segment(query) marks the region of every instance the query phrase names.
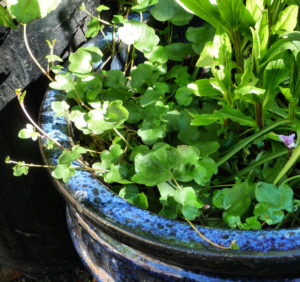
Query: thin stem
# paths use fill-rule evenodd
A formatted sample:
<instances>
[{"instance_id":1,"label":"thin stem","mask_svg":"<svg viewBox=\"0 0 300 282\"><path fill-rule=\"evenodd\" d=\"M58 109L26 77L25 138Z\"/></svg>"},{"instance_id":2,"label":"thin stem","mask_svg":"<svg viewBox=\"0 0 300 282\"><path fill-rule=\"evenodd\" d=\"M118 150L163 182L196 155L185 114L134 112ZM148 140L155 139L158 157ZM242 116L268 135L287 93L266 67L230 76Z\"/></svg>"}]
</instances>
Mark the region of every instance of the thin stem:
<instances>
[{"instance_id":1,"label":"thin stem","mask_svg":"<svg viewBox=\"0 0 300 282\"><path fill-rule=\"evenodd\" d=\"M48 165L32 164L31 162L30 164L26 163L23 164L16 161L10 160L5 163L10 164L15 164L24 167L42 168L51 168L53 169L57 166ZM85 165L84 167L76 166L71 166L71 168L73 168L77 170L88 171L96 171L107 172L110 170L100 169L91 168Z\"/></svg>"},{"instance_id":2,"label":"thin stem","mask_svg":"<svg viewBox=\"0 0 300 282\"><path fill-rule=\"evenodd\" d=\"M134 64L135 51L135 47L132 48L131 62L130 69L132 69Z\"/></svg>"},{"instance_id":3,"label":"thin stem","mask_svg":"<svg viewBox=\"0 0 300 282\"><path fill-rule=\"evenodd\" d=\"M172 174L172 179L176 185L179 190L182 191L182 188L173 175Z\"/></svg>"},{"instance_id":4,"label":"thin stem","mask_svg":"<svg viewBox=\"0 0 300 282\"><path fill-rule=\"evenodd\" d=\"M83 107L89 111L92 110L92 109L85 104L80 97L78 92L74 86L73 89L77 97L79 104Z\"/></svg>"},{"instance_id":5,"label":"thin stem","mask_svg":"<svg viewBox=\"0 0 300 282\"><path fill-rule=\"evenodd\" d=\"M282 182L282 184L286 184L286 183L296 179L300 178L300 175L295 175L297 176L293 176L289 178L288 178Z\"/></svg>"},{"instance_id":6,"label":"thin stem","mask_svg":"<svg viewBox=\"0 0 300 282\"><path fill-rule=\"evenodd\" d=\"M16 164L20 166L27 167L34 167L38 168L36 167L45 168L55 168L55 166L44 165L34 164L30 163L29 165L28 163L20 164L19 162L11 160L10 160L5 163L10 164Z\"/></svg>"},{"instance_id":7,"label":"thin stem","mask_svg":"<svg viewBox=\"0 0 300 282\"><path fill-rule=\"evenodd\" d=\"M57 141L46 133L45 131L41 129L38 125L31 117L28 113L24 105L24 101L20 101L19 97L21 96L21 92L20 91L16 91L16 95L18 96L18 100L21 108L27 118L41 134L45 137L49 139L56 144L59 148L63 150L65 149L64 146Z\"/></svg>"},{"instance_id":8,"label":"thin stem","mask_svg":"<svg viewBox=\"0 0 300 282\"><path fill-rule=\"evenodd\" d=\"M23 32L24 42L27 50L30 56L34 62L37 66L48 79L53 82L54 81L51 77L46 71L39 63L32 53L28 43L27 37L26 30L27 25L25 23L23 26Z\"/></svg>"},{"instance_id":9,"label":"thin stem","mask_svg":"<svg viewBox=\"0 0 300 282\"><path fill-rule=\"evenodd\" d=\"M85 6L83 6L83 10L91 17L93 18L97 18L99 22L103 23L103 24L111 26L112 24L106 21L101 19L100 16L100 15L97 17L96 17L87 10Z\"/></svg>"},{"instance_id":10,"label":"thin stem","mask_svg":"<svg viewBox=\"0 0 300 282\"><path fill-rule=\"evenodd\" d=\"M143 13L141 12L139 12L140 18L140 22L143 22Z\"/></svg>"},{"instance_id":11,"label":"thin stem","mask_svg":"<svg viewBox=\"0 0 300 282\"><path fill-rule=\"evenodd\" d=\"M295 100L297 99L291 99L293 100L289 101L288 110L290 120L291 119L295 119L295 105L299 104L297 103L299 102Z\"/></svg>"},{"instance_id":12,"label":"thin stem","mask_svg":"<svg viewBox=\"0 0 300 282\"><path fill-rule=\"evenodd\" d=\"M234 240L231 245L229 247L225 247L217 244L213 242L202 234L188 219L184 218L189 224L197 233L200 237L212 245L218 248L223 249L232 249L232 245L236 242Z\"/></svg>"},{"instance_id":13,"label":"thin stem","mask_svg":"<svg viewBox=\"0 0 300 282\"><path fill-rule=\"evenodd\" d=\"M130 45L127 46L127 50L126 61L124 67L124 74L125 76L128 68L128 61L130 50Z\"/></svg>"},{"instance_id":14,"label":"thin stem","mask_svg":"<svg viewBox=\"0 0 300 282\"><path fill-rule=\"evenodd\" d=\"M262 104L260 103L256 103L255 105L255 109L256 121L258 128L261 129L263 128L263 117Z\"/></svg>"},{"instance_id":15,"label":"thin stem","mask_svg":"<svg viewBox=\"0 0 300 282\"><path fill-rule=\"evenodd\" d=\"M106 60L104 63L103 62L100 68L100 70L104 70L103 69L105 66L109 61L112 57L112 55L110 55Z\"/></svg>"},{"instance_id":16,"label":"thin stem","mask_svg":"<svg viewBox=\"0 0 300 282\"><path fill-rule=\"evenodd\" d=\"M287 172L295 163L298 159L300 156L300 146L297 146L294 150L291 156L285 165L279 173L275 180L274 180L273 184L276 185Z\"/></svg>"},{"instance_id":17,"label":"thin stem","mask_svg":"<svg viewBox=\"0 0 300 282\"><path fill-rule=\"evenodd\" d=\"M114 130L117 134L126 144L126 146L130 147L128 146L130 146L128 142L124 136L115 128L113 128Z\"/></svg>"}]
</instances>

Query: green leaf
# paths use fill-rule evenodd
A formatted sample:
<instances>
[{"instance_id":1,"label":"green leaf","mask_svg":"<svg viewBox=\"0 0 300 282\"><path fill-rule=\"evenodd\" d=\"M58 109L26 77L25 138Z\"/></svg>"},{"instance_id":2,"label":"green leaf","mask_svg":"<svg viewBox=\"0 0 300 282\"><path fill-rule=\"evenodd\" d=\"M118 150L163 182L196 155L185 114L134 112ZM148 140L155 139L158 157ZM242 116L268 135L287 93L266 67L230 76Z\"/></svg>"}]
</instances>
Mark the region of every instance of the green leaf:
<instances>
[{"instance_id":1,"label":"green leaf","mask_svg":"<svg viewBox=\"0 0 300 282\"><path fill-rule=\"evenodd\" d=\"M8 12L4 7L0 5L0 25L2 25L9 28L15 28L13 29L17 28L13 21L13 20Z\"/></svg>"},{"instance_id":2,"label":"green leaf","mask_svg":"<svg viewBox=\"0 0 300 282\"><path fill-rule=\"evenodd\" d=\"M180 205L175 201L173 197L168 197L167 200L166 200L162 202L163 206L163 209L159 212L159 216L160 215L167 218L172 219L176 219L178 214L179 213L181 209L181 205Z\"/></svg>"},{"instance_id":3,"label":"green leaf","mask_svg":"<svg viewBox=\"0 0 300 282\"><path fill-rule=\"evenodd\" d=\"M119 70L110 70L105 73L105 77L103 82L103 86L109 88L109 87L114 88L119 88L124 87L126 80L125 76L123 72Z\"/></svg>"},{"instance_id":4,"label":"green leaf","mask_svg":"<svg viewBox=\"0 0 300 282\"><path fill-rule=\"evenodd\" d=\"M229 215L227 216L227 220L228 226L232 229L234 229L238 227L241 223L240 216Z\"/></svg>"},{"instance_id":5,"label":"green leaf","mask_svg":"<svg viewBox=\"0 0 300 282\"><path fill-rule=\"evenodd\" d=\"M207 22L215 28L216 28L224 24L221 22L221 18L217 5L212 4L211 1L207 0L201 0L201 2L196 0L176 0L176 2L183 6L185 9L193 13L202 19Z\"/></svg>"},{"instance_id":6,"label":"green leaf","mask_svg":"<svg viewBox=\"0 0 300 282\"><path fill-rule=\"evenodd\" d=\"M134 4L131 8L132 11L138 12L142 12L146 10L147 10L148 7L153 5L157 4L158 0L137 0L135 6Z\"/></svg>"},{"instance_id":7,"label":"green leaf","mask_svg":"<svg viewBox=\"0 0 300 282\"><path fill-rule=\"evenodd\" d=\"M55 55L51 54L53 55L49 55L45 56L45 57L49 63L52 63L57 61L59 62L63 62L63 61L59 56Z\"/></svg>"},{"instance_id":8,"label":"green leaf","mask_svg":"<svg viewBox=\"0 0 300 282\"><path fill-rule=\"evenodd\" d=\"M164 95L165 95L165 91L161 91L158 89L148 88L144 94L145 95L142 95L139 102L142 107L147 107L151 105L151 104L155 104L158 100L163 101Z\"/></svg>"},{"instance_id":9,"label":"green leaf","mask_svg":"<svg viewBox=\"0 0 300 282\"><path fill-rule=\"evenodd\" d=\"M72 149L72 151L66 150L65 149L59 157L58 160L58 164L66 164L71 165L72 162L80 158L82 153L83 154L86 153L86 149L78 145L75 145Z\"/></svg>"},{"instance_id":10,"label":"green leaf","mask_svg":"<svg viewBox=\"0 0 300 282\"><path fill-rule=\"evenodd\" d=\"M64 183L68 182L71 177L75 176L76 172L75 173L75 169L70 167L70 164L58 164L52 172L52 176L57 179L62 179Z\"/></svg>"},{"instance_id":11,"label":"green leaf","mask_svg":"<svg viewBox=\"0 0 300 282\"><path fill-rule=\"evenodd\" d=\"M172 174L172 169L178 165L180 158L178 151L174 148L167 144L163 143L158 143L153 146L152 150L146 153L141 153L137 154L134 160L135 166L135 170L136 174L132 177L132 181L149 186L154 186L167 180L171 178Z\"/></svg>"},{"instance_id":12,"label":"green leaf","mask_svg":"<svg viewBox=\"0 0 300 282\"><path fill-rule=\"evenodd\" d=\"M111 165L111 167L108 173L105 174L104 177L105 182L109 183L113 183L128 184L132 183L132 181L130 181L127 179L128 175L128 169L125 165L121 164L122 165Z\"/></svg>"},{"instance_id":13,"label":"green leaf","mask_svg":"<svg viewBox=\"0 0 300 282\"><path fill-rule=\"evenodd\" d=\"M246 230L261 230L262 228L262 224L258 221L257 216L252 216L247 218L245 223L241 223L238 227L241 229Z\"/></svg>"},{"instance_id":14,"label":"green leaf","mask_svg":"<svg viewBox=\"0 0 300 282\"><path fill-rule=\"evenodd\" d=\"M270 204L269 205L276 209L284 209L290 212L294 211L293 210L293 191L289 186L285 184L278 187L278 190L275 185L262 182L259 182L256 186L255 195L258 202Z\"/></svg>"},{"instance_id":15,"label":"green leaf","mask_svg":"<svg viewBox=\"0 0 300 282\"><path fill-rule=\"evenodd\" d=\"M141 138L144 144L149 145L151 145L155 143L161 139L165 137L166 133L166 128L163 126L159 126L159 127L147 129L139 129L137 133Z\"/></svg>"},{"instance_id":16,"label":"green leaf","mask_svg":"<svg viewBox=\"0 0 300 282\"><path fill-rule=\"evenodd\" d=\"M7 7L9 11L16 19L19 23L28 23L36 19L44 17L57 7L61 1L59 0L50 0L46 1L42 0L26 0L28 1L20 0L6 0Z\"/></svg>"},{"instance_id":17,"label":"green leaf","mask_svg":"<svg viewBox=\"0 0 300 282\"><path fill-rule=\"evenodd\" d=\"M290 61L285 59L280 59L273 61L269 62L265 69L263 77L263 88L267 89L268 92L274 92L278 85L287 78L290 72Z\"/></svg>"},{"instance_id":18,"label":"green leaf","mask_svg":"<svg viewBox=\"0 0 300 282\"><path fill-rule=\"evenodd\" d=\"M23 160L22 162L18 162L12 169L13 169L13 175L15 176L28 175L29 166L28 168Z\"/></svg>"},{"instance_id":19,"label":"green leaf","mask_svg":"<svg viewBox=\"0 0 300 282\"><path fill-rule=\"evenodd\" d=\"M187 86L196 96L205 97L220 97L222 94L217 88L214 83L215 81L215 79L201 79L189 84Z\"/></svg>"},{"instance_id":20,"label":"green leaf","mask_svg":"<svg viewBox=\"0 0 300 282\"><path fill-rule=\"evenodd\" d=\"M124 121L128 119L129 114L126 108L124 106L123 108L123 103L121 100L118 100L110 102L106 110L105 117L105 119L109 122L114 122L118 124L119 125L123 123Z\"/></svg>"},{"instance_id":21,"label":"green leaf","mask_svg":"<svg viewBox=\"0 0 300 282\"><path fill-rule=\"evenodd\" d=\"M51 103L51 107L54 112L55 112L56 116L62 116L66 117L66 115L70 106L64 101L55 101Z\"/></svg>"},{"instance_id":22,"label":"green leaf","mask_svg":"<svg viewBox=\"0 0 300 282\"><path fill-rule=\"evenodd\" d=\"M147 209L148 207L148 201L146 195L143 193L139 193L138 187L134 184L130 184L121 189L119 193L119 196L125 199L138 207L143 209Z\"/></svg>"},{"instance_id":23,"label":"green leaf","mask_svg":"<svg viewBox=\"0 0 300 282\"><path fill-rule=\"evenodd\" d=\"M103 55L101 51L98 47L94 46L89 46L85 47L80 47L75 53L71 53L69 57L69 63L70 61L69 69L72 73L73 72L81 74L85 74L88 73L92 71L92 63L96 63L100 61L101 60Z\"/></svg>"},{"instance_id":24,"label":"green leaf","mask_svg":"<svg viewBox=\"0 0 300 282\"><path fill-rule=\"evenodd\" d=\"M125 44L129 45L133 44L136 49L144 53L148 53L152 51L154 47L158 44L159 40L159 38L155 33L154 29L143 22L139 22L134 20L129 20L128 22L124 23L123 27L118 28L120 40L122 40Z\"/></svg>"},{"instance_id":25,"label":"green leaf","mask_svg":"<svg viewBox=\"0 0 300 282\"><path fill-rule=\"evenodd\" d=\"M163 201L167 201L168 197L174 197L176 191L174 187L168 182L161 182L163 183L159 183L157 186L160 193L160 200Z\"/></svg>"},{"instance_id":26,"label":"green leaf","mask_svg":"<svg viewBox=\"0 0 300 282\"><path fill-rule=\"evenodd\" d=\"M130 73L131 77L131 81L132 87L138 90L142 90L142 89L145 85L150 86L152 86L159 76L159 74L157 71L154 66L147 64L143 63L145 64L140 64L135 68L132 69Z\"/></svg>"},{"instance_id":27,"label":"green leaf","mask_svg":"<svg viewBox=\"0 0 300 282\"><path fill-rule=\"evenodd\" d=\"M88 29L86 33L85 34L86 38L94 38L98 35L99 31L103 29L103 26L101 26L99 21L98 18L94 17L92 17L88 23L87 26Z\"/></svg>"},{"instance_id":28,"label":"green leaf","mask_svg":"<svg viewBox=\"0 0 300 282\"><path fill-rule=\"evenodd\" d=\"M128 118L126 122L129 123L138 123L139 121L143 119L143 113L141 107L136 104L133 100L129 100L128 102L125 106L129 114Z\"/></svg>"},{"instance_id":29,"label":"green leaf","mask_svg":"<svg viewBox=\"0 0 300 282\"><path fill-rule=\"evenodd\" d=\"M92 131L88 129L88 124L86 119L87 115L87 111L79 106L79 105L72 107L72 109L69 117L72 122L73 122L75 126L85 134L90 134L91 132Z\"/></svg>"},{"instance_id":30,"label":"green leaf","mask_svg":"<svg viewBox=\"0 0 300 282\"><path fill-rule=\"evenodd\" d=\"M165 49L165 51L169 60L178 61L183 61L186 57L195 55L194 54L194 52L192 48L192 44L188 43L185 43L180 42L176 43L172 43L164 47Z\"/></svg>"},{"instance_id":31,"label":"green leaf","mask_svg":"<svg viewBox=\"0 0 300 282\"><path fill-rule=\"evenodd\" d=\"M214 111L213 117L216 118L218 118L223 124L224 119L228 119L228 118L235 122L237 122L241 125L243 125L252 127L256 128L256 124L255 120L248 116L242 113L242 112L227 105L223 105L223 109L218 111Z\"/></svg>"},{"instance_id":32,"label":"green leaf","mask_svg":"<svg viewBox=\"0 0 300 282\"><path fill-rule=\"evenodd\" d=\"M222 188L224 189L216 190L213 192L212 201L213 205L217 208L222 209L226 208L224 206L224 199L226 194L228 193L229 189L230 188Z\"/></svg>"},{"instance_id":33,"label":"green leaf","mask_svg":"<svg viewBox=\"0 0 300 282\"><path fill-rule=\"evenodd\" d=\"M110 7L104 5L100 5L95 9L99 12L106 11L106 10L110 10Z\"/></svg>"},{"instance_id":34,"label":"green leaf","mask_svg":"<svg viewBox=\"0 0 300 282\"><path fill-rule=\"evenodd\" d=\"M195 177L198 171L195 166L195 165L198 161L200 156L200 152L197 148L193 146L179 145L177 149L180 155L180 163L178 167L174 168L173 174L175 178L179 181L183 182L187 182L192 181Z\"/></svg>"},{"instance_id":35,"label":"green leaf","mask_svg":"<svg viewBox=\"0 0 300 282\"><path fill-rule=\"evenodd\" d=\"M55 81L49 84L51 88L58 90L63 90L68 91L73 89L73 87L72 74L68 72L64 73L61 73L56 75L55 77Z\"/></svg>"},{"instance_id":36,"label":"green leaf","mask_svg":"<svg viewBox=\"0 0 300 282\"><path fill-rule=\"evenodd\" d=\"M166 50L164 46L154 46L154 48L150 51L152 52L146 53L144 54L147 59L152 63L156 63L163 64L167 62L168 60L168 55Z\"/></svg>"},{"instance_id":37,"label":"green leaf","mask_svg":"<svg viewBox=\"0 0 300 282\"><path fill-rule=\"evenodd\" d=\"M224 197L223 205L225 210L223 213L223 217L226 221L230 215L239 216L243 216L248 210L250 206L251 202L251 186L249 186L246 182L244 183L239 183L235 184L232 188L228 189Z\"/></svg>"},{"instance_id":38,"label":"green leaf","mask_svg":"<svg viewBox=\"0 0 300 282\"><path fill-rule=\"evenodd\" d=\"M192 27L188 27L188 28L185 35L187 39L188 40L193 43L192 47L195 53L200 55L202 51L205 46L206 42L213 40L214 35L215 31L212 27L206 24L202 26L197 28Z\"/></svg>"},{"instance_id":39,"label":"green leaf","mask_svg":"<svg viewBox=\"0 0 300 282\"><path fill-rule=\"evenodd\" d=\"M181 190L176 190L175 194L174 195L174 199L183 206L192 206L198 209L203 207L204 205L204 204L198 197L195 191L192 187L186 187Z\"/></svg>"},{"instance_id":40,"label":"green leaf","mask_svg":"<svg viewBox=\"0 0 300 282\"><path fill-rule=\"evenodd\" d=\"M159 21L169 21L175 25L181 26L183 25L187 25L190 21L192 19L193 15L187 12L174 1L172 0L160 0L150 11L153 17Z\"/></svg>"},{"instance_id":41,"label":"green leaf","mask_svg":"<svg viewBox=\"0 0 300 282\"><path fill-rule=\"evenodd\" d=\"M107 130L109 130L113 129L116 125L116 123L115 122L111 122L105 121L104 116L103 110L101 109L94 109L96 110L91 110L84 118L87 123L89 131L90 129L95 135L101 134Z\"/></svg>"},{"instance_id":42,"label":"green leaf","mask_svg":"<svg viewBox=\"0 0 300 282\"><path fill-rule=\"evenodd\" d=\"M174 78L175 79L174 81L179 87L183 87L187 85L189 81L190 77L190 74L188 73L188 69L186 66L178 65L174 65L167 74L166 77L167 80Z\"/></svg>"},{"instance_id":43,"label":"green leaf","mask_svg":"<svg viewBox=\"0 0 300 282\"><path fill-rule=\"evenodd\" d=\"M201 215L201 213L199 209L198 209L194 206L187 205L182 208L182 213L185 218L189 220L194 220Z\"/></svg>"},{"instance_id":44,"label":"green leaf","mask_svg":"<svg viewBox=\"0 0 300 282\"><path fill-rule=\"evenodd\" d=\"M254 21L258 21L261 15L263 10L264 10L264 1L262 0L247 0L246 3L246 7L249 12L252 16L254 20Z\"/></svg>"},{"instance_id":45,"label":"green leaf","mask_svg":"<svg viewBox=\"0 0 300 282\"><path fill-rule=\"evenodd\" d=\"M284 215L283 211L273 207L272 205L265 202L263 202L257 204L254 209L254 215L258 217L259 217L260 220L265 221L270 225L276 224L282 221L284 217Z\"/></svg>"},{"instance_id":46,"label":"green leaf","mask_svg":"<svg viewBox=\"0 0 300 282\"><path fill-rule=\"evenodd\" d=\"M253 23L254 25L254 21L246 7L243 3L245 1L241 0L233 0L229 1L217 0L217 6L222 19L222 21L226 27L230 30L236 30L242 26L245 26L247 30ZM228 32L227 29L226 32Z\"/></svg>"},{"instance_id":47,"label":"green leaf","mask_svg":"<svg viewBox=\"0 0 300 282\"><path fill-rule=\"evenodd\" d=\"M120 161L123 154L123 151L120 145L118 144L114 144L109 147L109 150L106 150L102 151L101 156L102 163L106 164L105 168L110 168L112 164L118 164Z\"/></svg>"},{"instance_id":48,"label":"green leaf","mask_svg":"<svg viewBox=\"0 0 300 282\"><path fill-rule=\"evenodd\" d=\"M297 5L291 5L289 6L288 6L283 10L279 13L278 19L275 25L271 27L272 32L278 34L283 34L287 32L290 32L294 30L297 24L298 9L299 9Z\"/></svg>"},{"instance_id":49,"label":"green leaf","mask_svg":"<svg viewBox=\"0 0 300 282\"><path fill-rule=\"evenodd\" d=\"M53 149L56 144L50 139L47 139L47 149L51 150L52 149Z\"/></svg>"},{"instance_id":50,"label":"green leaf","mask_svg":"<svg viewBox=\"0 0 300 282\"><path fill-rule=\"evenodd\" d=\"M26 124L26 128L23 129L19 131L18 137L23 139L27 139L30 138L34 141L36 141L40 135L35 129L32 124Z\"/></svg>"},{"instance_id":51,"label":"green leaf","mask_svg":"<svg viewBox=\"0 0 300 282\"><path fill-rule=\"evenodd\" d=\"M189 113L192 118L191 122L191 126L204 126L209 125L214 123L219 119L215 117L214 118L212 114L194 114L189 112Z\"/></svg>"},{"instance_id":52,"label":"green leaf","mask_svg":"<svg viewBox=\"0 0 300 282\"><path fill-rule=\"evenodd\" d=\"M206 185L211 179L212 175L217 173L218 171L216 164L213 159L208 157L204 157L203 159L198 162L195 166L196 172L195 182L199 184L200 185Z\"/></svg>"},{"instance_id":53,"label":"green leaf","mask_svg":"<svg viewBox=\"0 0 300 282\"><path fill-rule=\"evenodd\" d=\"M177 89L175 96L176 101L178 105L187 106L191 104L193 100L192 91L186 86L185 86Z\"/></svg>"},{"instance_id":54,"label":"green leaf","mask_svg":"<svg viewBox=\"0 0 300 282\"><path fill-rule=\"evenodd\" d=\"M235 89L234 94L240 99L249 102L253 103L262 102L264 97L265 91L265 89L255 87L251 85L246 85L246 86L239 88Z\"/></svg>"}]
</instances>

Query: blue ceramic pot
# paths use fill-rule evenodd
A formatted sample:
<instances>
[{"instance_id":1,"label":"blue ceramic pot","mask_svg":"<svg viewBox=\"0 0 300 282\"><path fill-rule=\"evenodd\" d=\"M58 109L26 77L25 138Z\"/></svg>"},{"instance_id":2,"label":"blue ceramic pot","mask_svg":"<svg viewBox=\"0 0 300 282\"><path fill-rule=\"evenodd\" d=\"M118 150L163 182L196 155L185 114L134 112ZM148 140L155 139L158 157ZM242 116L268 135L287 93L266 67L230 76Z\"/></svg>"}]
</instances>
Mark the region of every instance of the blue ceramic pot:
<instances>
[{"instance_id":1,"label":"blue ceramic pot","mask_svg":"<svg viewBox=\"0 0 300 282\"><path fill-rule=\"evenodd\" d=\"M248 231L220 229L197 226L198 230L206 237L218 244L229 246L234 239L239 246L239 250L225 250L214 247L202 239L187 223L165 218L134 206L114 193L104 184L87 171L77 171L75 176L66 184L54 179L56 186L67 202L70 207L68 214L68 221L75 246L88 267L97 279L105 281L115 280L120 281L205 281L213 278L208 275L247 275L271 276L286 275L296 275L300 273L300 229L288 229L269 231ZM65 99L65 94L50 89L46 94L40 115L40 123L43 129L52 137L58 140L66 146L70 146L70 126L64 118L56 116L51 107L51 102ZM59 149L47 150L41 143L41 149L45 162L50 165L56 164L60 153ZM102 37L97 43L100 47L106 44Z\"/></svg>"}]
</instances>

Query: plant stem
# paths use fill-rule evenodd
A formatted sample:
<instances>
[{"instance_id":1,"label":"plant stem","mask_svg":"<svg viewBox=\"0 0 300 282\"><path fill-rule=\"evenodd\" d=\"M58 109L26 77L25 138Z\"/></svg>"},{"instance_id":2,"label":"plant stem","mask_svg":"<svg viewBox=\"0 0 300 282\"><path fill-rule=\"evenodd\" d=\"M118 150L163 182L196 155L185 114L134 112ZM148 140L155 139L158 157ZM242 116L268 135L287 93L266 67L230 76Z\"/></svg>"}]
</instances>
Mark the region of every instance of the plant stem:
<instances>
[{"instance_id":1,"label":"plant stem","mask_svg":"<svg viewBox=\"0 0 300 282\"><path fill-rule=\"evenodd\" d=\"M256 139L270 131L275 128L281 125L288 123L292 122L291 121L287 119L282 119L284 120L280 120L274 123L254 134L242 140L235 145L230 152L229 152L219 160L216 164L218 166L222 165L224 163L229 159L243 148L252 142Z\"/></svg>"},{"instance_id":2,"label":"plant stem","mask_svg":"<svg viewBox=\"0 0 300 282\"><path fill-rule=\"evenodd\" d=\"M287 172L294 164L300 156L300 146L297 146L294 150L290 158L282 169L279 173L275 180L274 180L273 184L276 185Z\"/></svg>"},{"instance_id":3,"label":"plant stem","mask_svg":"<svg viewBox=\"0 0 300 282\"><path fill-rule=\"evenodd\" d=\"M201 238L209 243L214 246L221 249L231 249L232 247L232 245L228 247L224 247L213 242L202 234L192 223L192 222L185 218L184 218L189 224L197 233ZM235 243L234 241L233 243Z\"/></svg>"},{"instance_id":4,"label":"plant stem","mask_svg":"<svg viewBox=\"0 0 300 282\"><path fill-rule=\"evenodd\" d=\"M22 164L19 164L19 162L11 160L10 160L5 163L10 164L14 164L18 165L25 167L42 168L51 168L53 169L57 166L49 165L43 165L35 164L29 163L31 164L26 163ZM108 170L101 169L97 169L91 168L85 165L84 167L77 166L73 167L75 166L70 167L78 170L91 171L99 171L108 172Z\"/></svg>"},{"instance_id":5,"label":"plant stem","mask_svg":"<svg viewBox=\"0 0 300 282\"><path fill-rule=\"evenodd\" d=\"M130 147L129 143L128 142L124 136L115 128L113 128L117 135L125 142L126 146Z\"/></svg>"},{"instance_id":6,"label":"plant stem","mask_svg":"<svg viewBox=\"0 0 300 282\"><path fill-rule=\"evenodd\" d=\"M30 56L34 62L37 66L48 79L53 82L54 81L46 70L41 66L35 57L32 53L28 43L27 37L26 30L27 25L25 23L23 26L23 32L24 42L27 50Z\"/></svg>"},{"instance_id":7,"label":"plant stem","mask_svg":"<svg viewBox=\"0 0 300 282\"><path fill-rule=\"evenodd\" d=\"M172 174L172 179L173 181L176 185L179 190L182 191L182 188L177 181L173 175Z\"/></svg>"},{"instance_id":8,"label":"plant stem","mask_svg":"<svg viewBox=\"0 0 300 282\"><path fill-rule=\"evenodd\" d=\"M282 182L282 184L286 184L286 183L296 179L300 178L300 175L295 175L297 176L293 176L289 178L288 178Z\"/></svg>"},{"instance_id":9,"label":"plant stem","mask_svg":"<svg viewBox=\"0 0 300 282\"><path fill-rule=\"evenodd\" d=\"M6 163L8 164L16 164L25 167L34 167L39 168L37 167L44 168L55 168L55 166L43 165L35 164L29 163L31 164L26 163L22 164L19 164L19 162L11 160Z\"/></svg>"},{"instance_id":10,"label":"plant stem","mask_svg":"<svg viewBox=\"0 0 300 282\"><path fill-rule=\"evenodd\" d=\"M262 129L263 127L263 117L262 104L260 103L256 103L255 106L256 122L259 129Z\"/></svg>"},{"instance_id":11,"label":"plant stem","mask_svg":"<svg viewBox=\"0 0 300 282\"><path fill-rule=\"evenodd\" d=\"M16 94L18 97L18 100L21 108L27 118L38 131L45 137L49 139L56 144L59 148L63 150L65 149L64 146L57 141L46 133L45 131L40 128L37 124L31 117L27 111L24 105L24 101L21 101L19 98L21 95L21 91L17 90L16 89Z\"/></svg>"},{"instance_id":12,"label":"plant stem","mask_svg":"<svg viewBox=\"0 0 300 282\"><path fill-rule=\"evenodd\" d=\"M288 108L289 118L293 120L294 118L295 120L295 105L299 104L298 103L298 101L296 100L299 100L294 98L290 101L289 102Z\"/></svg>"},{"instance_id":13,"label":"plant stem","mask_svg":"<svg viewBox=\"0 0 300 282\"><path fill-rule=\"evenodd\" d=\"M241 50L241 42L240 37L238 31L239 30L234 29L231 34L232 34L232 39L234 48L235 56L237 64L240 68L241 72L243 72L243 58Z\"/></svg>"}]
</instances>

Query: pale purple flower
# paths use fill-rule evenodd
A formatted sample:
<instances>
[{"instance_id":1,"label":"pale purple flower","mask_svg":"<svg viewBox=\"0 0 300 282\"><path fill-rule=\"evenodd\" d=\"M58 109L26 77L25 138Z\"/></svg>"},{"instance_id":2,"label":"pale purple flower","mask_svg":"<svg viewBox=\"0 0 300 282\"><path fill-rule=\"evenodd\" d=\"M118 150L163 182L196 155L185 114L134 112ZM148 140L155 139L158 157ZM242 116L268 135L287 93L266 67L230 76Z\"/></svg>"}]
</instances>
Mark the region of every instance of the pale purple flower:
<instances>
[{"instance_id":1,"label":"pale purple flower","mask_svg":"<svg viewBox=\"0 0 300 282\"><path fill-rule=\"evenodd\" d=\"M289 148L287 149L291 149L295 147L296 145L294 140L295 136L295 134L292 134L287 136L285 135L279 135L280 140Z\"/></svg>"}]
</instances>

